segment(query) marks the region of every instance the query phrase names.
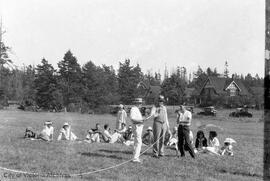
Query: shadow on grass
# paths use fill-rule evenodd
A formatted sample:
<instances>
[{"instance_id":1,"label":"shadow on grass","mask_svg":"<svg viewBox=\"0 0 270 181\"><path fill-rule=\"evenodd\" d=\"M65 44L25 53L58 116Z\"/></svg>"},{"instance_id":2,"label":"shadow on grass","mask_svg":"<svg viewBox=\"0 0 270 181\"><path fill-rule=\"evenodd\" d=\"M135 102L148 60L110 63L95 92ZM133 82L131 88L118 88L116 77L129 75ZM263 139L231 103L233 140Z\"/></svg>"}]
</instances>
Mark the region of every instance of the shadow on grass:
<instances>
[{"instance_id":1,"label":"shadow on grass","mask_svg":"<svg viewBox=\"0 0 270 181\"><path fill-rule=\"evenodd\" d=\"M249 177L255 177L262 178L263 176L259 174L253 173L249 173L241 171L231 171L224 169L216 169L217 172L224 173L228 173L234 175L239 175Z\"/></svg>"},{"instance_id":2,"label":"shadow on grass","mask_svg":"<svg viewBox=\"0 0 270 181\"><path fill-rule=\"evenodd\" d=\"M109 158L121 160L127 159L126 158L115 155L109 155L97 153L92 153L86 152L88 153L85 152L83 153L78 153L82 155L82 156L95 157Z\"/></svg>"}]
</instances>

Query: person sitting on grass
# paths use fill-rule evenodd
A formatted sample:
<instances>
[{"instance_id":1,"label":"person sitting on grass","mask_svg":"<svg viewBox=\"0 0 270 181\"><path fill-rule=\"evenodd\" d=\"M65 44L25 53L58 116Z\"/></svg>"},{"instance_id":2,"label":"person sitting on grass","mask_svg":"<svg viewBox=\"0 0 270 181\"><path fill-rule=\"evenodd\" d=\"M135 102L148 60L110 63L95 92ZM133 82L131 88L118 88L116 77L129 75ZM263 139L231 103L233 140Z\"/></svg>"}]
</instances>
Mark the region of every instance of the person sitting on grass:
<instances>
[{"instance_id":1,"label":"person sitting on grass","mask_svg":"<svg viewBox=\"0 0 270 181\"><path fill-rule=\"evenodd\" d=\"M124 139L123 143L128 146L135 144L134 143L134 136L132 130L132 126L130 125L123 135L123 139Z\"/></svg>"},{"instance_id":2,"label":"person sitting on grass","mask_svg":"<svg viewBox=\"0 0 270 181\"><path fill-rule=\"evenodd\" d=\"M109 143L114 143L118 141L120 141L121 135L122 134L120 134L116 132L115 132L112 134L110 134L110 129L108 124L105 124L104 127L103 138L104 142Z\"/></svg>"},{"instance_id":3,"label":"person sitting on grass","mask_svg":"<svg viewBox=\"0 0 270 181\"><path fill-rule=\"evenodd\" d=\"M147 132L143 135L142 140L143 144L148 145L149 145L153 144L154 140L154 135L153 134L152 127L149 126L147 129Z\"/></svg>"},{"instance_id":4,"label":"person sitting on grass","mask_svg":"<svg viewBox=\"0 0 270 181\"><path fill-rule=\"evenodd\" d=\"M124 135L127 130L126 125L127 124L123 123L121 125L121 129L117 129L113 131L116 132L114 134L118 135L118 139L117 142L124 143L125 142Z\"/></svg>"},{"instance_id":5,"label":"person sitting on grass","mask_svg":"<svg viewBox=\"0 0 270 181\"><path fill-rule=\"evenodd\" d=\"M71 127L68 123L64 123L63 127L60 129L60 133L57 139L58 141L63 140L75 141L77 138L77 136L71 131Z\"/></svg>"},{"instance_id":6,"label":"person sitting on grass","mask_svg":"<svg viewBox=\"0 0 270 181\"><path fill-rule=\"evenodd\" d=\"M220 145L219 140L218 140L216 131L210 131L209 134L209 146L205 148L203 152L205 153L216 154L214 155L219 155L219 147Z\"/></svg>"},{"instance_id":7,"label":"person sitting on grass","mask_svg":"<svg viewBox=\"0 0 270 181\"><path fill-rule=\"evenodd\" d=\"M177 131L178 130L176 126L173 128L172 136L170 140L169 141L168 146L171 146L169 147L174 146L175 149L178 150L177 143L178 141L177 136L178 138Z\"/></svg>"},{"instance_id":8,"label":"person sitting on grass","mask_svg":"<svg viewBox=\"0 0 270 181\"><path fill-rule=\"evenodd\" d=\"M220 149L220 155L226 155L231 156L235 155L233 153L233 148L232 144L234 141L235 143L234 139L232 143L232 140L231 138L226 138L224 142L224 146Z\"/></svg>"},{"instance_id":9,"label":"person sitting on grass","mask_svg":"<svg viewBox=\"0 0 270 181\"><path fill-rule=\"evenodd\" d=\"M122 135L126 132L127 128L126 129L126 124L125 123L121 123L121 129L117 129L114 131Z\"/></svg>"},{"instance_id":10,"label":"person sitting on grass","mask_svg":"<svg viewBox=\"0 0 270 181\"><path fill-rule=\"evenodd\" d=\"M39 134L37 138L45 141L52 141L53 139L53 135L54 129L52 125L52 122L51 121L47 121L44 123L44 127L40 134Z\"/></svg>"},{"instance_id":11,"label":"person sitting on grass","mask_svg":"<svg viewBox=\"0 0 270 181\"><path fill-rule=\"evenodd\" d=\"M85 141L90 143L95 142L100 142L100 136L102 136L102 134L103 134L99 123L97 123L96 126L96 128L93 128L89 130L88 131Z\"/></svg>"},{"instance_id":12,"label":"person sitting on grass","mask_svg":"<svg viewBox=\"0 0 270 181\"><path fill-rule=\"evenodd\" d=\"M195 151L194 149L195 153L197 153L203 151L203 148L204 150L207 146L207 140L205 136L203 131L201 130L200 129L197 133L195 144Z\"/></svg>"},{"instance_id":13,"label":"person sitting on grass","mask_svg":"<svg viewBox=\"0 0 270 181\"><path fill-rule=\"evenodd\" d=\"M24 138L36 139L38 135L35 130L31 127L27 127L25 133Z\"/></svg>"}]
</instances>

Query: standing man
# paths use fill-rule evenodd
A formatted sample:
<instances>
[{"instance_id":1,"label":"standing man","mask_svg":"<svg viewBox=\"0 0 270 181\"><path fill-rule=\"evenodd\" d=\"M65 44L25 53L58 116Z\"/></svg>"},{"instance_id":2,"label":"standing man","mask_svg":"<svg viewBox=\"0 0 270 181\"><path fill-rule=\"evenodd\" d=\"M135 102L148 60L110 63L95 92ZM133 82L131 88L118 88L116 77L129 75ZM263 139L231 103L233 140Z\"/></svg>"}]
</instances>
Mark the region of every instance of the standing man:
<instances>
[{"instance_id":1,"label":"standing man","mask_svg":"<svg viewBox=\"0 0 270 181\"><path fill-rule=\"evenodd\" d=\"M178 131L178 148L181 154L181 158L185 156L185 151L184 147L189 152L192 158L195 158L195 154L193 148L191 144L190 135L190 128L192 117L192 115L190 111L186 110L186 108L182 105L181 104L177 118L177 123L179 124ZM179 153L177 155L179 158Z\"/></svg>"},{"instance_id":2,"label":"standing man","mask_svg":"<svg viewBox=\"0 0 270 181\"><path fill-rule=\"evenodd\" d=\"M164 148L165 134L168 129L169 131L169 124L168 119L166 106L165 108L164 104L164 100L165 102L164 96L160 95L158 99L157 104L154 106L153 107L151 111L150 117L154 117L153 127L154 143L155 143L153 147L153 157L154 157L158 158L159 156L163 157L164 155Z\"/></svg>"},{"instance_id":3,"label":"standing man","mask_svg":"<svg viewBox=\"0 0 270 181\"><path fill-rule=\"evenodd\" d=\"M126 124L127 113L126 112L124 109L124 107L121 103L119 106L119 110L117 115L116 128L118 130L119 130L123 129L122 124L122 123Z\"/></svg>"},{"instance_id":4,"label":"standing man","mask_svg":"<svg viewBox=\"0 0 270 181\"><path fill-rule=\"evenodd\" d=\"M139 163L141 162L139 158L142 144L142 136L143 126L144 119L140 111L140 108L142 104L142 98L136 98L134 102L135 106L132 107L130 111L130 118L133 124L134 142L134 149L133 162L137 162Z\"/></svg>"}]
</instances>

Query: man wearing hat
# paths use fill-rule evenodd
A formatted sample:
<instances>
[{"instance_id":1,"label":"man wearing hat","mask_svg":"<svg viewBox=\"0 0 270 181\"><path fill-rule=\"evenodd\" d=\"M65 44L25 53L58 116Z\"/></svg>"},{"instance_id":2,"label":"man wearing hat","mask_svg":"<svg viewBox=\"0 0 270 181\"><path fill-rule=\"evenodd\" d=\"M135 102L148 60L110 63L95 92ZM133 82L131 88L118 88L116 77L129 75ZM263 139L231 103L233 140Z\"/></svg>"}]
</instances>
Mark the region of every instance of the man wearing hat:
<instances>
[{"instance_id":1,"label":"man wearing hat","mask_svg":"<svg viewBox=\"0 0 270 181\"><path fill-rule=\"evenodd\" d=\"M47 121L44 123L44 127L40 134L39 133L38 138L43 140L46 141L51 141L53 140L53 136L54 128L52 127L52 123L51 121Z\"/></svg>"},{"instance_id":2,"label":"man wearing hat","mask_svg":"<svg viewBox=\"0 0 270 181\"><path fill-rule=\"evenodd\" d=\"M150 117L154 117L153 128L154 141L155 143L153 147L153 156L158 158L160 156L164 156L164 148L165 134L166 132L169 128L169 124L168 119L166 106L165 108L164 103L165 101L164 96L160 95L156 104L152 109L151 112Z\"/></svg>"},{"instance_id":3,"label":"man wearing hat","mask_svg":"<svg viewBox=\"0 0 270 181\"><path fill-rule=\"evenodd\" d=\"M126 112L124 109L124 107L121 103L119 106L119 110L117 115L116 128L118 130L119 130L123 129L122 124L122 123L126 124L127 113Z\"/></svg>"},{"instance_id":4,"label":"man wearing hat","mask_svg":"<svg viewBox=\"0 0 270 181\"><path fill-rule=\"evenodd\" d=\"M142 139L143 123L145 119L143 117L140 111L140 108L142 104L142 98L136 98L134 102L135 106L132 107L130 111L130 118L133 124L134 142L134 149L133 162L141 162L139 158L142 144Z\"/></svg>"}]
</instances>

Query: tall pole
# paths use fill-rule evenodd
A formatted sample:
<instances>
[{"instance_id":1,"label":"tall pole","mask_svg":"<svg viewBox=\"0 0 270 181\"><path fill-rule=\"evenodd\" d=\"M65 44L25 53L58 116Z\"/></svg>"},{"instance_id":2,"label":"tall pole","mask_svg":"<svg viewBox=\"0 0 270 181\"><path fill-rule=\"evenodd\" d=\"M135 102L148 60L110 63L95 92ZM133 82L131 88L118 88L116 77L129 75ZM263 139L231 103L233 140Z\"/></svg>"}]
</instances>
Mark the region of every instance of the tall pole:
<instances>
[{"instance_id":1,"label":"tall pole","mask_svg":"<svg viewBox=\"0 0 270 181\"><path fill-rule=\"evenodd\" d=\"M2 33L3 35L2 30L2 18L1 16L0 23L0 60L1 62L2 54Z\"/></svg>"},{"instance_id":2,"label":"tall pole","mask_svg":"<svg viewBox=\"0 0 270 181\"><path fill-rule=\"evenodd\" d=\"M0 24L0 91L2 87L2 69L3 65L2 58L2 33L3 35L2 28L2 17L1 15Z\"/></svg>"},{"instance_id":3,"label":"tall pole","mask_svg":"<svg viewBox=\"0 0 270 181\"><path fill-rule=\"evenodd\" d=\"M265 40L265 72L264 87L265 85L264 94L264 180L270 180L270 56L269 58L270 52L270 5L270 1L266 0L266 9L265 14L266 14L265 18L266 24L265 29L266 27Z\"/></svg>"}]
</instances>

